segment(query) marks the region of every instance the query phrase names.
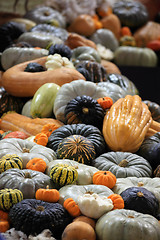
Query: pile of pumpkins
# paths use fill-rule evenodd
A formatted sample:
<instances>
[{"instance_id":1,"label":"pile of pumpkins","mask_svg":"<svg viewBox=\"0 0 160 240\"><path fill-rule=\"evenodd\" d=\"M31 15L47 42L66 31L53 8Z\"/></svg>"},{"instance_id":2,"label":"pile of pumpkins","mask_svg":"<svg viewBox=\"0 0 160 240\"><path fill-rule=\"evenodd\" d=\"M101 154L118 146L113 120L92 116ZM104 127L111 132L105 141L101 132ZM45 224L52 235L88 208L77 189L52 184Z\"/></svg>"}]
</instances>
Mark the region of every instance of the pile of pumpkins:
<instances>
[{"instance_id":1,"label":"pile of pumpkins","mask_svg":"<svg viewBox=\"0 0 160 240\"><path fill-rule=\"evenodd\" d=\"M118 1L114 6L103 9L99 6L95 11L94 17L88 14L80 14L71 22L60 12L50 6L39 6L32 10L27 12L24 18L14 19L0 26L1 56L1 68L2 72L0 92L0 230L0 239L23 239L34 240L38 239L65 240L126 240L130 239L155 240L160 239L160 137L160 107L158 103L142 99L135 84L120 72L118 66L126 64L153 67L158 66L158 50L153 47L160 46L159 31L160 23L151 21L146 7L137 1ZM126 20L121 14L121 8L134 10L138 7L140 12L135 22L132 17ZM144 30L150 35L144 39L141 34ZM155 25L158 34L151 34L149 29L153 30Z\"/></svg>"}]
</instances>

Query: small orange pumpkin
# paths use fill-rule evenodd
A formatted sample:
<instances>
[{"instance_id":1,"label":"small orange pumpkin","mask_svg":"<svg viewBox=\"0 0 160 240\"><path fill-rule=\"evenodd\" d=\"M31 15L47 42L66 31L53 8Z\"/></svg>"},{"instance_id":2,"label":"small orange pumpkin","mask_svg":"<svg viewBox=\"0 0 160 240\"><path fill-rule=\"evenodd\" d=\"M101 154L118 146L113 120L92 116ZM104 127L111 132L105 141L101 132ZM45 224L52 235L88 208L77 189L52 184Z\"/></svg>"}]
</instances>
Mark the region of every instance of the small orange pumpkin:
<instances>
[{"instance_id":1,"label":"small orange pumpkin","mask_svg":"<svg viewBox=\"0 0 160 240\"><path fill-rule=\"evenodd\" d=\"M30 160L29 160L27 164L26 163L26 168L29 169L36 171L43 172L45 172L47 165L45 161L41 158L34 158Z\"/></svg>"},{"instance_id":2,"label":"small orange pumpkin","mask_svg":"<svg viewBox=\"0 0 160 240\"><path fill-rule=\"evenodd\" d=\"M129 27L127 26L123 26L122 28L121 26L120 34L122 37L125 36L132 36L132 33Z\"/></svg>"},{"instance_id":3,"label":"small orange pumpkin","mask_svg":"<svg viewBox=\"0 0 160 240\"><path fill-rule=\"evenodd\" d=\"M109 196L107 197L112 200L113 204L114 205L113 210L116 209L123 209L124 207L124 201L122 197L118 194L112 194Z\"/></svg>"},{"instance_id":4,"label":"small orange pumpkin","mask_svg":"<svg viewBox=\"0 0 160 240\"><path fill-rule=\"evenodd\" d=\"M65 200L63 204L64 208L68 211L71 216L76 217L82 214L81 213L81 212L79 207L77 203L76 205L76 202L71 198L69 198Z\"/></svg>"},{"instance_id":5,"label":"small orange pumpkin","mask_svg":"<svg viewBox=\"0 0 160 240\"><path fill-rule=\"evenodd\" d=\"M36 135L34 139L34 142L40 145L45 146L46 146L48 142L48 138L47 135L43 133L40 133Z\"/></svg>"},{"instance_id":6,"label":"small orange pumpkin","mask_svg":"<svg viewBox=\"0 0 160 240\"><path fill-rule=\"evenodd\" d=\"M0 210L0 219L7 220L9 220L9 213L3 210Z\"/></svg>"},{"instance_id":7,"label":"small orange pumpkin","mask_svg":"<svg viewBox=\"0 0 160 240\"><path fill-rule=\"evenodd\" d=\"M5 132L2 130L0 130L0 134L3 134Z\"/></svg>"},{"instance_id":8,"label":"small orange pumpkin","mask_svg":"<svg viewBox=\"0 0 160 240\"><path fill-rule=\"evenodd\" d=\"M41 133L43 133L47 135L48 138L52 133L52 132L58 128L58 126L54 124L47 124L45 125L44 125L41 131Z\"/></svg>"},{"instance_id":9,"label":"small orange pumpkin","mask_svg":"<svg viewBox=\"0 0 160 240\"><path fill-rule=\"evenodd\" d=\"M10 226L9 221L2 219L0 219L0 232L3 233L7 231L8 229L9 231Z\"/></svg>"},{"instance_id":10,"label":"small orange pumpkin","mask_svg":"<svg viewBox=\"0 0 160 240\"><path fill-rule=\"evenodd\" d=\"M58 201L60 197L59 191L55 189L49 189L49 186L47 186L46 189L40 188L36 191L35 196L35 197L37 200L41 200L47 202L58 202Z\"/></svg>"},{"instance_id":11,"label":"small orange pumpkin","mask_svg":"<svg viewBox=\"0 0 160 240\"><path fill-rule=\"evenodd\" d=\"M98 99L97 100L97 101L104 110L108 109L113 105L113 101L112 98L108 97L103 97Z\"/></svg>"},{"instance_id":12,"label":"small orange pumpkin","mask_svg":"<svg viewBox=\"0 0 160 240\"><path fill-rule=\"evenodd\" d=\"M98 171L94 173L93 176L93 184L102 185L104 185L111 189L115 186L116 182L116 177L112 172L108 171Z\"/></svg>"}]
</instances>

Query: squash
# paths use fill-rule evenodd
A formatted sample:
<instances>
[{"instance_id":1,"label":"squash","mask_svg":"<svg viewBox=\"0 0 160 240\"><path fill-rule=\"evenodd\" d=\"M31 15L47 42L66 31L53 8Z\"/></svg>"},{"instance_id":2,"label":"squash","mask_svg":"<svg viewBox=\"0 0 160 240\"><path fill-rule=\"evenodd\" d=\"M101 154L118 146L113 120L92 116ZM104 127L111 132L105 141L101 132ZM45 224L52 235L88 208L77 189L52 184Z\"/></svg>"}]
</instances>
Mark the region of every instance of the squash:
<instances>
[{"instance_id":1,"label":"squash","mask_svg":"<svg viewBox=\"0 0 160 240\"><path fill-rule=\"evenodd\" d=\"M140 239L145 240L158 240L160 237L160 231L159 224L158 220L154 217L148 214L145 214L137 212L133 210L121 209L116 209L118 210L111 211L105 214L100 218L98 220L96 224L96 228L95 228L98 239L105 240L119 240L123 239L124 240L128 240L128 236L130 240Z\"/></svg>"},{"instance_id":2,"label":"squash","mask_svg":"<svg viewBox=\"0 0 160 240\"><path fill-rule=\"evenodd\" d=\"M113 173L117 178L132 177L151 177L152 175L152 168L149 162L144 158L139 156L139 155L128 152L116 152L110 151L112 152L105 153L96 158L92 160L92 165L102 171L109 171Z\"/></svg>"},{"instance_id":3,"label":"squash","mask_svg":"<svg viewBox=\"0 0 160 240\"><path fill-rule=\"evenodd\" d=\"M149 14L149 20L154 20L155 22L156 18L156 17L160 10L160 2L157 0L147 0L149 1L141 0L137 0L140 2L145 5Z\"/></svg>"},{"instance_id":4,"label":"squash","mask_svg":"<svg viewBox=\"0 0 160 240\"><path fill-rule=\"evenodd\" d=\"M108 60L102 59L101 61L101 65L105 68L108 74L117 73L117 74L121 74L120 70L117 65L112 62Z\"/></svg>"},{"instance_id":5,"label":"squash","mask_svg":"<svg viewBox=\"0 0 160 240\"><path fill-rule=\"evenodd\" d=\"M101 87L97 86L96 83L91 82L89 81L85 81L81 79L63 85L58 92L56 98L54 102L54 106L53 111L56 118L58 120L65 123L65 109L67 105L70 101L78 96L80 96L84 95L92 97L93 99L97 99L101 97L108 96L107 91Z\"/></svg>"},{"instance_id":6,"label":"squash","mask_svg":"<svg viewBox=\"0 0 160 240\"><path fill-rule=\"evenodd\" d=\"M31 106L32 98L27 101L26 102L23 106L22 108L21 115L31 118L31 116L30 112Z\"/></svg>"},{"instance_id":7,"label":"squash","mask_svg":"<svg viewBox=\"0 0 160 240\"><path fill-rule=\"evenodd\" d=\"M0 232L3 233L5 233L8 229L9 231L10 225L9 221L2 219L0 219ZM1 235L0 234L0 236L1 236Z\"/></svg>"},{"instance_id":8,"label":"squash","mask_svg":"<svg viewBox=\"0 0 160 240\"><path fill-rule=\"evenodd\" d=\"M72 135L80 135L86 138L91 141L95 148L96 154L96 156L98 156L103 153L104 153L106 149L106 145L104 139L100 130L92 125L80 124L80 123L78 124L68 124L61 127L57 129L52 133L48 139L48 142L47 147L52 149L56 152L58 148L58 146L63 139Z\"/></svg>"},{"instance_id":9,"label":"squash","mask_svg":"<svg viewBox=\"0 0 160 240\"><path fill-rule=\"evenodd\" d=\"M17 155L15 154L7 154L3 156L0 160L0 173L1 173L7 170L8 169L15 168L22 169L23 163L22 159Z\"/></svg>"},{"instance_id":10,"label":"squash","mask_svg":"<svg viewBox=\"0 0 160 240\"><path fill-rule=\"evenodd\" d=\"M34 137L33 141L37 144L44 146L46 146L48 142L48 136L44 133L39 133Z\"/></svg>"},{"instance_id":11,"label":"squash","mask_svg":"<svg viewBox=\"0 0 160 240\"><path fill-rule=\"evenodd\" d=\"M63 206L69 213L72 217L76 217L82 214L81 213L81 212L77 203L71 198L68 198L64 201Z\"/></svg>"},{"instance_id":12,"label":"squash","mask_svg":"<svg viewBox=\"0 0 160 240\"><path fill-rule=\"evenodd\" d=\"M124 201L122 197L118 194L112 194L109 196L107 197L112 200L113 204L113 210L118 209L123 209L124 207Z\"/></svg>"},{"instance_id":13,"label":"squash","mask_svg":"<svg viewBox=\"0 0 160 240\"><path fill-rule=\"evenodd\" d=\"M29 31L37 24L33 21L25 18L19 17L15 18L13 18L9 21L19 23L24 25L27 32L28 31Z\"/></svg>"},{"instance_id":14,"label":"squash","mask_svg":"<svg viewBox=\"0 0 160 240\"><path fill-rule=\"evenodd\" d=\"M73 222L78 221L82 222L86 222L87 223L93 227L94 230L95 228L95 226L96 220L92 218L87 217L83 215L81 215L73 219Z\"/></svg>"},{"instance_id":15,"label":"squash","mask_svg":"<svg viewBox=\"0 0 160 240\"><path fill-rule=\"evenodd\" d=\"M2 116L0 120L0 129L2 129L6 132L7 131L22 131L29 137L37 134L41 132L42 128L47 124L54 124L57 128L63 125L64 124L55 119L49 118L37 118L33 119L29 117L24 116L15 112L8 112Z\"/></svg>"},{"instance_id":16,"label":"squash","mask_svg":"<svg viewBox=\"0 0 160 240\"><path fill-rule=\"evenodd\" d=\"M50 71L46 71L37 73L32 73L24 72L24 70L28 64L28 63L32 62L36 62L44 66L47 59L47 57L42 57L44 58L40 58L30 61L21 63L14 66L6 71L5 72L2 77L2 85L6 90L9 94L16 96L27 97L33 97L33 96L40 86L41 87L43 84L48 83L53 83L57 84L61 86L66 83L68 83L74 80L79 79L85 79L82 74L80 74L77 70L63 67L61 68Z\"/></svg>"},{"instance_id":17,"label":"squash","mask_svg":"<svg viewBox=\"0 0 160 240\"><path fill-rule=\"evenodd\" d=\"M5 188L0 190L0 209L5 211L9 211L13 206L15 204L23 200L23 194L20 190L16 189Z\"/></svg>"},{"instance_id":18,"label":"squash","mask_svg":"<svg viewBox=\"0 0 160 240\"><path fill-rule=\"evenodd\" d=\"M41 72L46 71L46 68L39 64L35 62L36 63L29 63L24 70L26 72Z\"/></svg>"},{"instance_id":19,"label":"squash","mask_svg":"<svg viewBox=\"0 0 160 240\"><path fill-rule=\"evenodd\" d=\"M126 1L120 0L113 5L113 12L119 19L122 25L122 26L126 26L134 28L137 28L143 25L148 21L149 17L148 12L146 8L143 4L138 1Z\"/></svg>"},{"instance_id":20,"label":"squash","mask_svg":"<svg viewBox=\"0 0 160 240\"><path fill-rule=\"evenodd\" d=\"M160 105L156 103L149 100L144 100L144 102L148 107L151 113L153 120L158 121L156 122L160 122Z\"/></svg>"},{"instance_id":21,"label":"squash","mask_svg":"<svg viewBox=\"0 0 160 240\"><path fill-rule=\"evenodd\" d=\"M48 50L44 49L36 49L32 47L29 48L25 47L24 48L18 47L10 47L3 51L1 58L1 63L4 70L6 70L17 64L32 60L35 60L33 59L44 57L48 55Z\"/></svg>"},{"instance_id":22,"label":"squash","mask_svg":"<svg viewBox=\"0 0 160 240\"><path fill-rule=\"evenodd\" d=\"M152 49L146 48L137 47L125 46L121 46L116 49L114 57L114 63L120 66L135 66L152 67L156 67L157 65L158 59L155 53Z\"/></svg>"},{"instance_id":23,"label":"squash","mask_svg":"<svg viewBox=\"0 0 160 240\"><path fill-rule=\"evenodd\" d=\"M145 214L149 214L155 217L157 216L159 206L159 202L158 200L153 193L142 187L132 187L128 188L120 194L124 201L124 208L127 209L134 210Z\"/></svg>"},{"instance_id":24,"label":"squash","mask_svg":"<svg viewBox=\"0 0 160 240\"><path fill-rule=\"evenodd\" d=\"M116 37L112 31L108 29L99 29L95 31L96 32L92 34L89 39L96 43L96 44L100 44L113 51L114 52L117 48L119 45L118 41Z\"/></svg>"},{"instance_id":25,"label":"squash","mask_svg":"<svg viewBox=\"0 0 160 240\"><path fill-rule=\"evenodd\" d=\"M39 157L43 159L47 164L51 161L55 159L56 159L56 155L54 151L43 146L42 146L30 141L16 138L7 138L9 139L4 139L0 141L0 148L2 149L0 153L0 158L7 154L17 154L23 161L23 168L25 168L28 161L35 157Z\"/></svg>"},{"instance_id":26,"label":"squash","mask_svg":"<svg viewBox=\"0 0 160 240\"><path fill-rule=\"evenodd\" d=\"M48 184L50 188L55 188L55 186L51 180L50 177L45 174L41 172L28 169L25 169L21 170L17 168L11 168L13 169L9 169L2 173L1 172L0 178L1 182L0 183L0 189L9 188L14 189L18 189L22 192L24 200L25 199L30 199L35 198L35 194L38 189L41 188L45 188Z\"/></svg>"},{"instance_id":27,"label":"squash","mask_svg":"<svg viewBox=\"0 0 160 240\"><path fill-rule=\"evenodd\" d=\"M19 203L14 205L10 211L9 214L10 219L12 226L18 230L23 231L26 235L32 234L36 235L40 233L45 229L49 229L52 233L55 238L60 238L65 227L71 222L71 218L68 212L64 209L62 205L58 203L53 203L45 202L40 200L32 199L25 199ZM50 219L50 221L47 220Z\"/></svg>"},{"instance_id":28,"label":"squash","mask_svg":"<svg viewBox=\"0 0 160 240\"><path fill-rule=\"evenodd\" d=\"M72 50L67 45L63 44L53 44L55 45L51 45L49 48L49 54L47 55L54 55L56 53L60 55L62 56L60 57L65 57L69 59L69 61L72 55Z\"/></svg>"},{"instance_id":29,"label":"squash","mask_svg":"<svg viewBox=\"0 0 160 240\"><path fill-rule=\"evenodd\" d=\"M49 186L45 187L47 188L40 188L36 191L35 196L35 197L37 200L41 200L47 202L58 202L60 195L58 190L54 189L49 189Z\"/></svg>"},{"instance_id":30,"label":"squash","mask_svg":"<svg viewBox=\"0 0 160 240\"><path fill-rule=\"evenodd\" d=\"M59 163L64 164L70 165L74 167L77 171L78 173L78 177L76 181L76 184L79 185L88 185L93 183L93 174L98 171L98 169L92 166L87 165L85 164L79 163L73 160L65 159L57 159L55 160L50 162L47 167L46 172L47 175L50 175L50 170L51 172L52 167Z\"/></svg>"},{"instance_id":31,"label":"squash","mask_svg":"<svg viewBox=\"0 0 160 240\"><path fill-rule=\"evenodd\" d=\"M105 97L97 99L97 101L103 109L104 110L106 110L110 108L113 104L113 100L109 97Z\"/></svg>"},{"instance_id":32,"label":"squash","mask_svg":"<svg viewBox=\"0 0 160 240\"><path fill-rule=\"evenodd\" d=\"M126 35L122 37L119 39L119 42L120 46L130 46L135 47L136 46L136 42L134 37L132 36L126 36Z\"/></svg>"},{"instance_id":33,"label":"squash","mask_svg":"<svg viewBox=\"0 0 160 240\"><path fill-rule=\"evenodd\" d=\"M80 135L72 135L70 136L65 138L59 143L57 151L57 158L60 159L70 159L78 162L83 164L90 165L93 159L95 158L96 154L94 146L91 141L84 137Z\"/></svg>"},{"instance_id":34,"label":"squash","mask_svg":"<svg viewBox=\"0 0 160 240\"><path fill-rule=\"evenodd\" d=\"M116 182L116 177L112 172L108 171L100 171L102 170L98 171L95 174L94 172L93 179L93 184L102 185L106 186L111 189L115 186Z\"/></svg>"},{"instance_id":35,"label":"squash","mask_svg":"<svg viewBox=\"0 0 160 240\"><path fill-rule=\"evenodd\" d=\"M35 171L44 172L45 172L47 165L45 161L41 158L34 158L30 160L29 160L27 164L26 165L26 169L30 169Z\"/></svg>"}]
</instances>

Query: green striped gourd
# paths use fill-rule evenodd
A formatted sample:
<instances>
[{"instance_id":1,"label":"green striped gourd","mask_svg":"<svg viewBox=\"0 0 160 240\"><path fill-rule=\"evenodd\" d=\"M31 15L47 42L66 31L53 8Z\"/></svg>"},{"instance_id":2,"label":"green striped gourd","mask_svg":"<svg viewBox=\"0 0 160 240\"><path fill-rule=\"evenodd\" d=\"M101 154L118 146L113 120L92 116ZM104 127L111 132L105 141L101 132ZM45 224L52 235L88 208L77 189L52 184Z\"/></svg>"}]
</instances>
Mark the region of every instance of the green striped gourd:
<instances>
[{"instance_id":1,"label":"green striped gourd","mask_svg":"<svg viewBox=\"0 0 160 240\"><path fill-rule=\"evenodd\" d=\"M0 173L1 173L9 169L13 168L17 168L22 169L23 163L22 157L21 159L17 154L7 154L3 156L0 160Z\"/></svg>"},{"instance_id":2,"label":"green striped gourd","mask_svg":"<svg viewBox=\"0 0 160 240\"><path fill-rule=\"evenodd\" d=\"M20 190L16 189L10 189L4 188L6 189L1 189L0 192L0 209L6 211L10 210L11 207L15 204L23 200L23 194Z\"/></svg>"}]
</instances>

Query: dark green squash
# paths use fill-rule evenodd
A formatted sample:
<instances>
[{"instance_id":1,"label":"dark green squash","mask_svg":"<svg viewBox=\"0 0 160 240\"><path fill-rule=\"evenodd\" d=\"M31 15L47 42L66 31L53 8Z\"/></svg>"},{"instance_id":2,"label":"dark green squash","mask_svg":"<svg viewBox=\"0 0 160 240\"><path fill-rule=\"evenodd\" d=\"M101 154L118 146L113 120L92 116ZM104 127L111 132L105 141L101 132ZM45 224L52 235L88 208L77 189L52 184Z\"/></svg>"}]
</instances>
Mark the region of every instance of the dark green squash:
<instances>
[{"instance_id":1,"label":"dark green squash","mask_svg":"<svg viewBox=\"0 0 160 240\"><path fill-rule=\"evenodd\" d=\"M104 112L104 111L98 102L90 96L82 95L83 96L78 96L70 101L66 106L65 110L65 114L66 124L74 124L81 123L93 125L101 130L105 113Z\"/></svg>"},{"instance_id":2,"label":"dark green squash","mask_svg":"<svg viewBox=\"0 0 160 240\"><path fill-rule=\"evenodd\" d=\"M85 78L87 81L91 81L91 77L89 72L86 68L81 66L77 66L76 70L82 74Z\"/></svg>"},{"instance_id":3,"label":"dark green squash","mask_svg":"<svg viewBox=\"0 0 160 240\"><path fill-rule=\"evenodd\" d=\"M124 207L125 209L134 210L141 213L153 215L155 218L158 213L159 203L159 202L157 198L156 198L154 194L145 188L141 187L130 187L125 190L120 194L124 201Z\"/></svg>"},{"instance_id":4,"label":"dark green squash","mask_svg":"<svg viewBox=\"0 0 160 240\"><path fill-rule=\"evenodd\" d=\"M122 25L122 26L126 26L130 27L135 28L139 27L143 25L148 21L149 17L148 12L145 6L141 3L137 1L130 1L118 0L113 6L113 13L118 16Z\"/></svg>"},{"instance_id":5,"label":"dark green squash","mask_svg":"<svg viewBox=\"0 0 160 240\"><path fill-rule=\"evenodd\" d=\"M31 234L36 235L40 233L45 229L49 229L52 233L55 238L60 238L63 231L66 226L71 222L71 218L69 214L60 203L53 203L45 202L40 200L32 199L26 199L16 204L10 209L9 216L12 226L17 230L23 231L27 235Z\"/></svg>"},{"instance_id":6,"label":"dark green squash","mask_svg":"<svg viewBox=\"0 0 160 240\"><path fill-rule=\"evenodd\" d=\"M95 148L92 142L88 139L80 135L71 135L71 136L64 138L59 144L57 152L57 158L60 159L68 159L76 161L83 164L90 165L92 161L95 157L96 155Z\"/></svg>"},{"instance_id":7,"label":"dark green squash","mask_svg":"<svg viewBox=\"0 0 160 240\"><path fill-rule=\"evenodd\" d=\"M149 100L144 100L143 102L147 105L151 113L153 120L158 121L156 122L160 122L160 105L156 103Z\"/></svg>"},{"instance_id":8,"label":"dark green squash","mask_svg":"<svg viewBox=\"0 0 160 240\"><path fill-rule=\"evenodd\" d=\"M69 59L71 58L72 52L72 51L67 45L63 44L53 44L55 45L51 45L49 48L49 54L47 55L54 55L55 53L59 54L63 57L67 57Z\"/></svg>"},{"instance_id":9,"label":"dark green squash","mask_svg":"<svg viewBox=\"0 0 160 240\"><path fill-rule=\"evenodd\" d=\"M98 156L103 153L105 152L107 147L103 136L100 130L96 127L92 125L80 124L80 123L78 124L71 124L64 125L61 127L60 127L54 131L53 132L48 139L47 147L48 147L54 150L55 151L57 151L59 143L65 138L70 136L73 135L81 135L85 137L90 140L93 144L95 148L96 154L96 156Z\"/></svg>"},{"instance_id":10,"label":"dark green squash","mask_svg":"<svg viewBox=\"0 0 160 240\"><path fill-rule=\"evenodd\" d=\"M32 62L28 64L24 70L26 72L33 72L31 73L36 72L42 72L47 70L43 67L43 66L38 63L34 62Z\"/></svg>"}]
</instances>

